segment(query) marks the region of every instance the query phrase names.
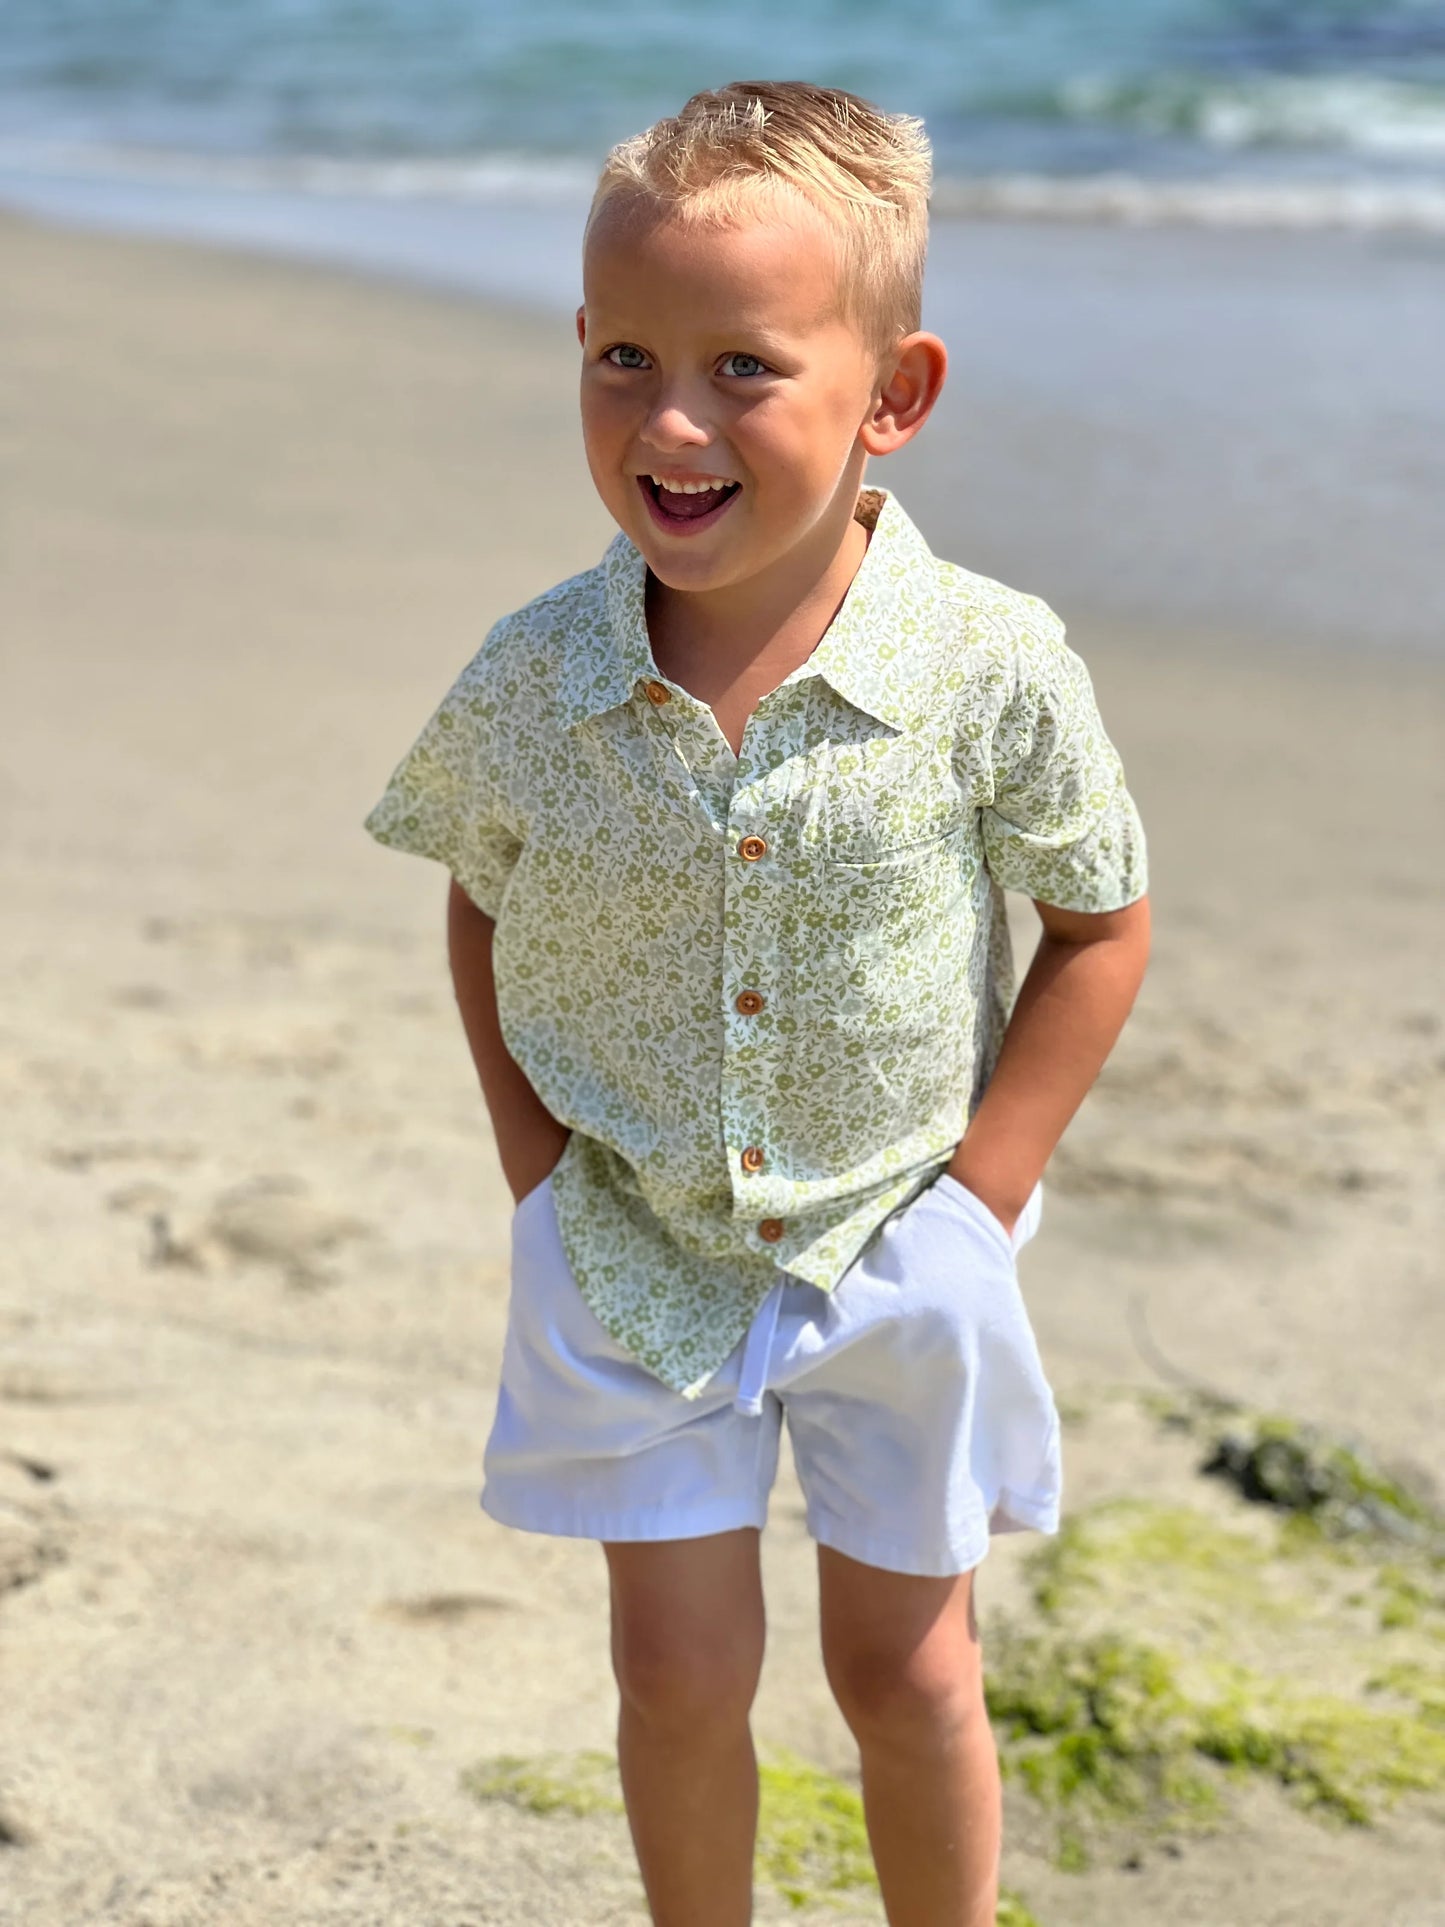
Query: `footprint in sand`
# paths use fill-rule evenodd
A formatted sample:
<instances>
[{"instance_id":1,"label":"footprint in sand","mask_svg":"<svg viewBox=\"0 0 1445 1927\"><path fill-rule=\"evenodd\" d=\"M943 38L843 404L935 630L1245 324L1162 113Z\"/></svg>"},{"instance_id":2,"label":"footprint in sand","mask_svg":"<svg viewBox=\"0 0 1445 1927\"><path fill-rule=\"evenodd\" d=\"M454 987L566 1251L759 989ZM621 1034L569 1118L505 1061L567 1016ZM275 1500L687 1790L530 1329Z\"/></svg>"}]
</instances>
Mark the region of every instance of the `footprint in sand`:
<instances>
[{"instance_id":1,"label":"footprint in sand","mask_svg":"<svg viewBox=\"0 0 1445 1927\"><path fill-rule=\"evenodd\" d=\"M384 1616L416 1624L451 1624L477 1617L486 1617L519 1609L519 1602L501 1597L482 1593L448 1593L389 1600L378 1609Z\"/></svg>"},{"instance_id":2,"label":"footprint in sand","mask_svg":"<svg viewBox=\"0 0 1445 1927\"><path fill-rule=\"evenodd\" d=\"M313 1288L333 1282L335 1274L326 1261L343 1244L375 1235L374 1228L360 1219L336 1211L310 1196L304 1180L292 1174L263 1174L222 1191L198 1220L188 1224L167 1187L144 1183L115 1193L109 1201L114 1209L146 1216L151 1238L146 1261L153 1266L186 1268L204 1273L253 1263L274 1268L294 1288Z\"/></svg>"},{"instance_id":3,"label":"footprint in sand","mask_svg":"<svg viewBox=\"0 0 1445 1927\"><path fill-rule=\"evenodd\" d=\"M54 1531L43 1489L55 1480L54 1468L18 1451L0 1447L0 1598L36 1581L64 1559L64 1549Z\"/></svg>"}]
</instances>

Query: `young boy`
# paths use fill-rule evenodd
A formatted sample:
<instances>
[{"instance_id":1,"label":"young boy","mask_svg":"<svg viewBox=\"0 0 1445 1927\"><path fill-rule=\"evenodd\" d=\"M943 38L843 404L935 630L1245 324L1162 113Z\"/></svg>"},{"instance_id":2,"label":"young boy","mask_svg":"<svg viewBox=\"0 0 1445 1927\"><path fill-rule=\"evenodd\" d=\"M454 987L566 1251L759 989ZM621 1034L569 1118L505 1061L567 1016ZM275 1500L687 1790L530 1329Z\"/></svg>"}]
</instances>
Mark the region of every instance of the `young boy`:
<instances>
[{"instance_id":1,"label":"young boy","mask_svg":"<svg viewBox=\"0 0 1445 1927\"><path fill-rule=\"evenodd\" d=\"M748 1722L765 1641L758 1552L785 1414L818 1555L824 1669L859 1746L869 1838L892 1927L983 1927L995 1918L1000 1829L997 1759L984 1707L971 1577L994 1531L1058 1529L1059 1421L1017 1283L1014 1254L1038 1223L1041 1170L1114 1043L1140 983L1148 947L1144 838L1082 666L1044 602L934 557L893 496L863 485L864 467L920 431L945 379L945 347L919 326L930 161L920 122L805 84L739 83L694 100L608 157L584 246L582 418L590 474L620 530L600 564L495 625L366 819L373 836L450 868L449 950L458 1003L516 1205L509 1321L481 1504L499 1522L600 1540L608 1563L622 1786L648 1900L660 1927L740 1927L749 1920L758 1777ZM1044 926L1037 954L1013 1007L1004 889L1030 894Z\"/></svg>"}]
</instances>

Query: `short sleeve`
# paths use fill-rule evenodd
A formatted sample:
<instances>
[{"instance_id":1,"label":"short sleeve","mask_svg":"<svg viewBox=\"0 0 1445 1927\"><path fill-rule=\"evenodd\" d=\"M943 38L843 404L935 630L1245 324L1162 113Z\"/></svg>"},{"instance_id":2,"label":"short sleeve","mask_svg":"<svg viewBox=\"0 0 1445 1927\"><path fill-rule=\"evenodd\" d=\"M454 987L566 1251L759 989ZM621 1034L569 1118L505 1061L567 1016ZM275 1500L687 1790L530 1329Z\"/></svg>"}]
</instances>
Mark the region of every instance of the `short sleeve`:
<instances>
[{"instance_id":1,"label":"short sleeve","mask_svg":"<svg viewBox=\"0 0 1445 1927\"><path fill-rule=\"evenodd\" d=\"M442 862L475 905L492 918L497 916L508 879L522 848L519 839L502 815L501 759L504 755L492 703L477 669L480 656L452 687L395 770L384 792L364 820L364 829L382 845Z\"/></svg>"},{"instance_id":2,"label":"short sleeve","mask_svg":"<svg viewBox=\"0 0 1445 1927\"><path fill-rule=\"evenodd\" d=\"M1120 760L1102 725L1089 675L1081 658L1064 641L1064 624L1046 603L1028 596L1017 640L1014 685L998 717L993 743L993 801L981 814L981 830L988 869L1000 885L1061 908L1091 913L1124 908L1147 890L1146 844L1137 809L1127 789Z\"/></svg>"}]
</instances>

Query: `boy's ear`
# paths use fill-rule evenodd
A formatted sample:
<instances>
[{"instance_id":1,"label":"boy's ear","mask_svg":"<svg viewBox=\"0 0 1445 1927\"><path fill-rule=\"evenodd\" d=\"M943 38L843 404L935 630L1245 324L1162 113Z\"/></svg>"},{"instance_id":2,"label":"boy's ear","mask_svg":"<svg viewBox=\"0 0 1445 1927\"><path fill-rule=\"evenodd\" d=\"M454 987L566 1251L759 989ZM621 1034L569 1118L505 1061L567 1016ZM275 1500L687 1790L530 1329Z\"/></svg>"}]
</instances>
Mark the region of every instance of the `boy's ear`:
<instances>
[{"instance_id":1,"label":"boy's ear","mask_svg":"<svg viewBox=\"0 0 1445 1927\"><path fill-rule=\"evenodd\" d=\"M907 443L925 423L943 388L947 370L947 351L940 337L920 330L903 338L880 369L880 386L872 407L860 430L860 439L869 455L886 455Z\"/></svg>"},{"instance_id":2,"label":"boy's ear","mask_svg":"<svg viewBox=\"0 0 1445 1927\"><path fill-rule=\"evenodd\" d=\"M576 311L575 320L577 336L580 344L585 346L585 306L579 305Z\"/></svg>"}]
</instances>

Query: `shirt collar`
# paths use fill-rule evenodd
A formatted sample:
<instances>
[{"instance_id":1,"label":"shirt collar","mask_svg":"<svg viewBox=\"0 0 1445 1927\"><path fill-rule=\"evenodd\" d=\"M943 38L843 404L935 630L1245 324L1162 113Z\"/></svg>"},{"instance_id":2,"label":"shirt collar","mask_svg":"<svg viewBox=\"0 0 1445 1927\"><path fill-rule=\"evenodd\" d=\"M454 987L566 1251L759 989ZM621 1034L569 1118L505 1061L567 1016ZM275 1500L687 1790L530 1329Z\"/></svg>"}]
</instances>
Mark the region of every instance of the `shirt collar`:
<instances>
[{"instance_id":1,"label":"shirt collar","mask_svg":"<svg viewBox=\"0 0 1445 1927\"><path fill-rule=\"evenodd\" d=\"M833 621L811 656L786 679L789 683L818 674L849 703L892 728L919 724L928 709L930 653L924 646L933 633L936 565L932 552L896 497L885 489L868 487L861 491L856 517L872 530L868 549ZM646 566L639 550L619 531L601 562L603 613L594 631L582 633L564 658L559 679L558 704L562 725L568 729L627 701L640 680L658 676L647 633L645 606Z\"/></svg>"},{"instance_id":2,"label":"shirt collar","mask_svg":"<svg viewBox=\"0 0 1445 1927\"><path fill-rule=\"evenodd\" d=\"M640 680L658 675L647 633L645 609L646 566L640 552L621 531L612 540L599 566L602 608L598 618L569 635L560 668L557 703L562 727L570 729L627 701Z\"/></svg>"},{"instance_id":3,"label":"shirt collar","mask_svg":"<svg viewBox=\"0 0 1445 1927\"><path fill-rule=\"evenodd\" d=\"M901 729L920 724L929 713L935 664L929 645L935 633L936 561L923 537L890 491L869 487L860 492L857 518L873 530L867 552L832 623L811 655L788 680L818 673L847 701L883 724Z\"/></svg>"}]
</instances>

